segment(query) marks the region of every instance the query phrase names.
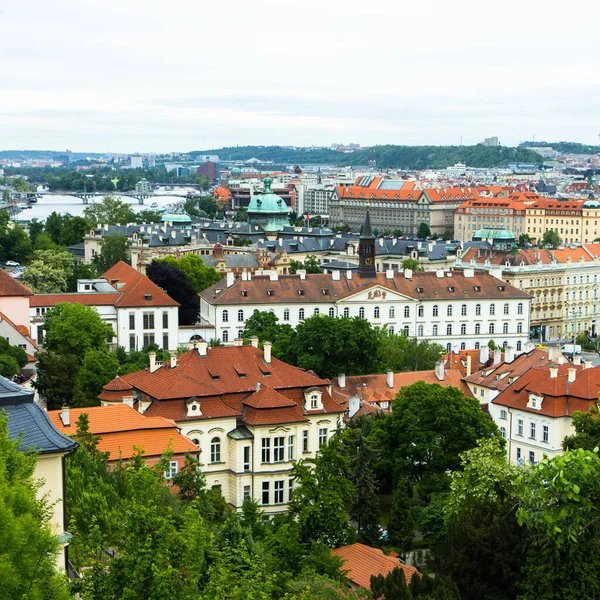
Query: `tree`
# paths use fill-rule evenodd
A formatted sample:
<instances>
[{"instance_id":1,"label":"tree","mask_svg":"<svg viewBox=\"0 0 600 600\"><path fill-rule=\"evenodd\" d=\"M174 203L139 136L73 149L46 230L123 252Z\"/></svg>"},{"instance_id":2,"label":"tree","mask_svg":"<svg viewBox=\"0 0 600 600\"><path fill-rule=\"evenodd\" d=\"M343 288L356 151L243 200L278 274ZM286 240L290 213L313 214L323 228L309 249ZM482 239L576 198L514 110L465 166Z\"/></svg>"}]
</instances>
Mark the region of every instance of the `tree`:
<instances>
[{"instance_id":1,"label":"tree","mask_svg":"<svg viewBox=\"0 0 600 600\"><path fill-rule=\"evenodd\" d=\"M0 597L7 600L15 598L29 598L33 600L67 600L69 596L66 579L55 570L55 562L59 549L59 543L50 526L51 507L43 500L39 500L36 496L38 485L33 478L36 461L35 454L19 452L19 440L12 440L8 433L7 417L0 413L0 512L2 525L0 529L0 545L2 552L0 563Z\"/></svg>"},{"instance_id":2,"label":"tree","mask_svg":"<svg viewBox=\"0 0 600 600\"><path fill-rule=\"evenodd\" d=\"M193 254L187 254L179 259L169 256L162 260L176 267L182 271L197 293L200 292L221 280L221 276L214 267L207 267L204 263L200 256Z\"/></svg>"},{"instance_id":3,"label":"tree","mask_svg":"<svg viewBox=\"0 0 600 600\"><path fill-rule=\"evenodd\" d=\"M414 272L423 272L424 270L420 263L418 259L410 258L406 258L402 261L401 268L403 271L407 269L411 270Z\"/></svg>"},{"instance_id":4,"label":"tree","mask_svg":"<svg viewBox=\"0 0 600 600\"><path fill-rule=\"evenodd\" d=\"M179 325L191 325L197 323L200 307L200 301L198 295L184 273L177 267L164 261L153 260L148 266L146 271L148 278L160 287L164 289L169 296L180 304L179 311Z\"/></svg>"},{"instance_id":5,"label":"tree","mask_svg":"<svg viewBox=\"0 0 600 600\"><path fill-rule=\"evenodd\" d=\"M106 349L91 349L85 354L79 372L77 381L82 393L86 406L93 406L99 404L98 397L102 391L102 387L113 379L117 375L119 367L119 362L116 356Z\"/></svg>"},{"instance_id":6,"label":"tree","mask_svg":"<svg viewBox=\"0 0 600 600\"><path fill-rule=\"evenodd\" d=\"M72 255L66 251L46 250L37 250L34 254L34 258L26 268L21 279L22 283L30 288L35 294L59 293L67 291L69 280L73 274L74 266L74 259ZM39 235L38 240L43 236Z\"/></svg>"},{"instance_id":7,"label":"tree","mask_svg":"<svg viewBox=\"0 0 600 600\"><path fill-rule=\"evenodd\" d=\"M36 378L32 381L32 385L46 401L48 410L59 410L63 405L73 406L80 397L75 387L79 371L79 364L76 356L60 354L56 352L43 350L36 353Z\"/></svg>"},{"instance_id":8,"label":"tree","mask_svg":"<svg viewBox=\"0 0 600 600\"><path fill-rule=\"evenodd\" d=\"M60 243L65 246L69 246L81 243L86 235L88 235L92 227L92 223L84 217L67 215L65 216L64 225L60 237Z\"/></svg>"},{"instance_id":9,"label":"tree","mask_svg":"<svg viewBox=\"0 0 600 600\"><path fill-rule=\"evenodd\" d=\"M266 311L256 311L245 321L245 328L242 334L243 340L249 340L253 337L257 337L261 345L266 341L273 343L274 347L274 353L277 354L279 350L279 342L285 343L294 335L294 331L290 325L286 324L280 324L278 318L274 313Z\"/></svg>"},{"instance_id":10,"label":"tree","mask_svg":"<svg viewBox=\"0 0 600 600\"><path fill-rule=\"evenodd\" d=\"M531 237L527 234L521 234L518 239L518 245L521 246L525 246L532 243Z\"/></svg>"},{"instance_id":11,"label":"tree","mask_svg":"<svg viewBox=\"0 0 600 600\"><path fill-rule=\"evenodd\" d=\"M86 220L94 226L98 224L102 225L106 224L110 225L125 224L136 221L135 214L130 205L110 195L103 198L102 200L89 205L84 210L84 216Z\"/></svg>"},{"instance_id":12,"label":"tree","mask_svg":"<svg viewBox=\"0 0 600 600\"><path fill-rule=\"evenodd\" d=\"M107 341L116 335L112 328L102 320L95 308L79 304L60 303L47 313L44 325L45 335L45 348L49 351L61 354L74 356L80 365L88 351L106 349Z\"/></svg>"},{"instance_id":13,"label":"tree","mask_svg":"<svg viewBox=\"0 0 600 600\"><path fill-rule=\"evenodd\" d=\"M323 273L323 270L317 257L313 255L307 255L307 256L304 262L298 261L292 259L289 264L288 269L289 274L295 274L299 270L305 270L309 274L316 274Z\"/></svg>"},{"instance_id":14,"label":"tree","mask_svg":"<svg viewBox=\"0 0 600 600\"><path fill-rule=\"evenodd\" d=\"M38 236L44 231L44 223L40 222L37 218L33 218L30 222L28 226L28 231L31 242L34 247Z\"/></svg>"},{"instance_id":15,"label":"tree","mask_svg":"<svg viewBox=\"0 0 600 600\"><path fill-rule=\"evenodd\" d=\"M240 208L236 210L234 217L234 222L247 222L248 220L248 216L247 209L245 208Z\"/></svg>"},{"instance_id":16,"label":"tree","mask_svg":"<svg viewBox=\"0 0 600 600\"><path fill-rule=\"evenodd\" d=\"M128 252L129 244L127 237L119 233L112 233L103 237L100 243L100 253L94 257L94 267L100 272L104 272L109 269L120 261L129 262Z\"/></svg>"},{"instance_id":17,"label":"tree","mask_svg":"<svg viewBox=\"0 0 600 600\"><path fill-rule=\"evenodd\" d=\"M4 211L0 211L3 215L0 219L0 259L3 263L7 260L11 260L19 262L24 262L28 259L32 252L32 244L29 237L23 228L19 225L15 224L11 227L8 226L9 222L8 214Z\"/></svg>"},{"instance_id":18,"label":"tree","mask_svg":"<svg viewBox=\"0 0 600 600\"><path fill-rule=\"evenodd\" d=\"M10 378L18 374L28 363L28 358L24 349L18 346L11 346L6 338L0 336L0 374L4 377Z\"/></svg>"},{"instance_id":19,"label":"tree","mask_svg":"<svg viewBox=\"0 0 600 600\"><path fill-rule=\"evenodd\" d=\"M423 222L419 225L419 226L417 234L417 237L422 239L426 239L430 237L431 235L431 231L428 224Z\"/></svg>"},{"instance_id":20,"label":"tree","mask_svg":"<svg viewBox=\"0 0 600 600\"><path fill-rule=\"evenodd\" d=\"M460 454L476 445L478 439L499 436L498 428L490 418L482 411L476 399L467 397L457 388L417 382L400 390L393 402L391 415L376 422L371 435L381 443L383 459L378 463L382 477L389 479L391 473L396 481L406 476L412 484L416 484L421 495L425 498L436 492L447 491L450 482L448 473L461 468Z\"/></svg>"},{"instance_id":21,"label":"tree","mask_svg":"<svg viewBox=\"0 0 600 600\"><path fill-rule=\"evenodd\" d=\"M599 420L600 411L597 405L593 405L588 412L575 411L573 414L573 427L575 431L575 435L570 435L565 437L562 445L565 450L573 450L579 448L591 451L600 447L600 418Z\"/></svg>"},{"instance_id":22,"label":"tree","mask_svg":"<svg viewBox=\"0 0 600 600\"><path fill-rule=\"evenodd\" d=\"M546 247L557 248L562 245L562 240L557 231L553 229L549 229L544 232L541 244L541 246Z\"/></svg>"},{"instance_id":23,"label":"tree","mask_svg":"<svg viewBox=\"0 0 600 600\"><path fill-rule=\"evenodd\" d=\"M198 464L198 460L189 453L186 453L184 465L179 471L173 479L173 485L178 488L177 494L180 500L187 503L192 502L204 494L206 487L206 479L204 475L201 471Z\"/></svg>"},{"instance_id":24,"label":"tree","mask_svg":"<svg viewBox=\"0 0 600 600\"><path fill-rule=\"evenodd\" d=\"M162 220L162 215L159 211L151 210L146 209L146 210L139 211L136 215L136 223L141 224L160 223Z\"/></svg>"},{"instance_id":25,"label":"tree","mask_svg":"<svg viewBox=\"0 0 600 600\"><path fill-rule=\"evenodd\" d=\"M60 245L61 241L61 236L64 228L65 222L65 216L53 211L46 219L44 227L44 232L49 235L52 240L55 244Z\"/></svg>"},{"instance_id":26,"label":"tree","mask_svg":"<svg viewBox=\"0 0 600 600\"><path fill-rule=\"evenodd\" d=\"M72 274L67 283L67 292L77 292L77 279L94 279L98 277L98 273L94 264L87 264L75 260Z\"/></svg>"},{"instance_id":27,"label":"tree","mask_svg":"<svg viewBox=\"0 0 600 600\"><path fill-rule=\"evenodd\" d=\"M451 230L447 228L444 231L442 238L444 241L448 241L452 239L453 235Z\"/></svg>"},{"instance_id":28,"label":"tree","mask_svg":"<svg viewBox=\"0 0 600 600\"><path fill-rule=\"evenodd\" d=\"M395 546L404 552L409 550L413 542L415 525L411 509L411 496L409 492L411 489L407 481L401 480L397 485L394 491L387 531L387 542Z\"/></svg>"},{"instance_id":29,"label":"tree","mask_svg":"<svg viewBox=\"0 0 600 600\"><path fill-rule=\"evenodd\" d=\"M401 334L393 334L386 330L380 336L378 351L379 372L391 371L396 372L403 372L427 370L434 369L437 362L446 351L444 347L428 340L420 341L416 338L410 338Z\"/></svg>"}]
</instances>

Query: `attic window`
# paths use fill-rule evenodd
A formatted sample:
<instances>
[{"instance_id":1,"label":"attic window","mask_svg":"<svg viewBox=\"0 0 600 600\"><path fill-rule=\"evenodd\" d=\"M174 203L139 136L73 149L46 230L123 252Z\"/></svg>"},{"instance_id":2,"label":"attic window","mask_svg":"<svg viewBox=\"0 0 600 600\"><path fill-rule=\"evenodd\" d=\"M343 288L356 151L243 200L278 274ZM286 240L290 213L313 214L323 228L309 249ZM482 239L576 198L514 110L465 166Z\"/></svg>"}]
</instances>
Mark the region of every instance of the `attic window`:
<instances>
[{"instance_id":1,"label":"attic window","mask_svg":"<svg viewBox=\"0 0 600 600\"><path fill-rule=\"evenodd\" d=\"M273 296L274 291L272 289L268 289L267 291L267 295L269 296Z\"/></svg>"},{"instance_id":2,"label":"attic window","mask_svg":"<svg viewBox=\"0 0 600 600\"><path fill-rule=\"evenodd\" d=\"M481 291L481 287L477 285L474 285L473 287L474 291L479 292Z\"/></svg>"},{"instance_id":3,"label":"attic window","mask_svg":"<svg viewBox=\"0 0 600 600\"><path fill-rule=\"evenodd\" d=\"M243 297L247 297L248 293L247 290L243 290L242 289L241 294Z\"/></svg>"},{"instance_id":4,"label":"attic window","mask_svg":"<svg viewBox=\"0 0 600 600\"><path fill-rule=\"evenodd\" d=\"M144 294L144 300L148 301L152 300L152 294Z\"/></svg>"},{"instance_id":5,"label":"attic window","mask_svg":"<svg viewBox=\"0 0 600 600\"><path fill-rule=\"evenodd\" d=\"M417 287L416 289L417 293L423 293L424 289L421 287Z\"/></svg>"},{"instance_id":6,"label":"attic window","mask_svg":"<svg viewBox=\"0 0 600 600\"><path fill-rule=\"evenodd\" d=\"M322 289L322 291L323 295L327 295L329 291L328 289Z\"/></svg>"},{"instance_id":7,"label":"attic window","mask_svg":"<svg viewBox=\"0 0 600 600\"><path fill-rule=\"evenodd\" d=\"M210 371L210 369L207 369L208 372L212 379L216 381L220 379L220 375L218 373Z\"/></svg>"},{"instance_id":8,"label":"attic window","mask_svg":"<svg viewBox=\"0 0 600 600\"><path fill-rule=\"evenodd\" d=\"M305 295L304 294L304 290L302 289L298 289L298 294L301 296Z\"/></svg>"},{"instance_id":9,"label":"attic window","mask_svg":"<svg viewBox=\"0 0 600 600\"><path fill-rule=\"evenodd\" d=\"M455 290L456 289L452 286L448 286L448 291L450 292L454 292Z\"/></svg>"},{"instance_id":10,"label":"attic window","mask_svg":"<svg viewBox=\"0 0 600 600\"><path fill-rule=\"evenodd\" d=\"M505 291L505 286L503 285L498 285L499 292L500 291Z\"/></svg>"},{"instance_id":11,"label":"attic window","mask_svg":"<svg viewBox=\"0 0 600 600\"><path fill-rule=\"evenodd\" d=\"M234 369L240 378L246 378L246 374L243 368L244 367L242 367L238 365L234 365Z\"/></svg>"}]
</instances>

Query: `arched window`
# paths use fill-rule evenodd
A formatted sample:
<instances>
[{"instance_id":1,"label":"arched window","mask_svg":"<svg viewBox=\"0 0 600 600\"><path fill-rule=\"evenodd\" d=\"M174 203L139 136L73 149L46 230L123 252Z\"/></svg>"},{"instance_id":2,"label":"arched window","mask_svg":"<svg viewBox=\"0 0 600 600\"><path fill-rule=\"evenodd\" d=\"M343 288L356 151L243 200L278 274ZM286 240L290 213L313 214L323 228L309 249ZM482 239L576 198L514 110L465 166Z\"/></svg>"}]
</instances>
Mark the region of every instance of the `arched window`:
<instances>
[{"instance_id":1,"label":"arched window","mask_svg":"<svg viewBox=\"0 0 600 600\"><path fill-rule=\"evenodd\" d=\"M522 323L519 322L517 325L517 333L522 333Z\"/></svg>"},{"instance_id":2,"label":"arched window","mask_svg":"<svg viewBox=\"0 0 600 600\"><path fill-rule=\"evenodd\" d=\"M406 337L410 336L409 335L409 326L404 326L403 331L403 335Z\"/></svg>"},{"instance_id":3,"label":"arched window","mask_svg":"<svg viewBox=\"0 0 600 600\"><path fill-rule=\"evenodd\" d=\"M335 315L335 310L332 306L329 310L328 314L330 315L328 316L333 318Z\"/></svg>"},{"instance_id":4,"label":"arched window","mask_svg":"<svg viewBox=\"0 0 600 600\"><path fill-rule=\"evenodd\" d=\"M422 305L418 307L418 315L419 317L423 317L424 315L424 308Z\"/></svg>"},{"instance_id":5,"label":"arched window","mask_svg":"<svg viewBox=\"0 0 600 600\"><path fill-rule=\"evenodd\" d=\"M466 324L461 324L461 335L465 335L466 333Z\"/></svg>"},{"instance_id":6,"label":"arched window","mask_svg":"<svg viewBox=\"0 0 600 600\"><path fill-rule=\"evenodd\" d=\"M364 318L365 314L365 310L364 307L360 307L359 310L359 316L360 318Z\"/></svg>"},{"instance_id":7,"label":"arched window","mask_svg":"<svg viewBox=\"0 0 600 600\"><path fill-rule=\"evenodd\" d=\"M317 315L321 312L320 311L318 307L314 309L313 313L316 315Z\"/></svg>"},{"instance_id":8,"label":"arched window","mask_svg":"<svg viewBox=\"0 0 600 600\"><path fill-rule=\"evenodd\" d=\"M481 306L480 304L476 304L475 310L475 314L477 315L481 315Z\"/></svg>"},{"instance_id":9,"label":"arched window","mask_svg":"<svg viewBox=\"0 0 600 600\"><path fill-rule=\"evenodd\" d=\"M480 334L481 327L479 323L478 323L476 324L475 325L475 334L478 335Z\"/></svg>"},{"instance_id":10,"label":"arched window","mask_svg":"<svg viewBox=\"0 0 600 600\"><path fill-rule=\"evenodd\" d=\"M433 325L432 331L432 335L435 336L439 335L438 334L438 327L437 325Z\"/></svg>"},{"instance_id":11,"label":"arched window","mask_svg":"<svg viewBox=\"0 0 600 600\"><path fill-rule=\"evenodd\" d=\"M504 323L503 326L503 333L506 334L508 333L509 327L508 323Z\"/></svg>"},{"instance_id":12,"label":"arched window","mask_svg":"<svg viewBox=\"0 0 600 600\"><path fill-rule=\"evenodd\" d=\"M451 352L452 346L449 342L446 346L447 352Z\"/></svg>"},{"instance_id":13,"label":"arched window","mask_svg":"<svg viewBox=\"0 0 600 600\"><path fill-rule=\"evenodd\" d=\"M405 318L409 318L410 316L410 308L409 306L405 306L404 309L404 316Z\"/></svg>"},{"instance_id":14,"label":"arched window","mask_svg":"<svg viewBox=\"0 0 600 600\"><path fill-rule=\"evenodd\" d=\"M388 313L390 319L395 318L395 307L390 305Z\"/></svg>"},{"instance_id":15,"label":"arched window","mask_svg":"<svg viewBox=\"0 0 600 600\"><path fill-rule=\"evenodd\" d=\"M517 307L517 313L519 314L523 314L523 303L519 303Z\"/></svg>"},{"instance_id":16,"label":"arched window","mask_svg":"<svg viewBox=\"0 0 600 600\"><path fill-rule=\"evenodd\" d=\"M238 315L237 315L239 323L244 321L244 313L242 309L238 310Z\"/></svg>"},{"instance_id":17,"label":"arched window","mask_svg":"<svg viewBox=\"0 0 600 600\"><path fill-rule=\"evenodd\" d=\"M195 438L191 438L193 443L197 446L200 447L200 441L199 439L194 437Z\"/></svg>"},{"instance_id":18,"label":"arched window","mask_svg":"<svg viewBox=\"0 0 600 600\"><path fill-rule=\"evenodd\" d=\"M480 347L480 346L479 342L476 342L474 347L476 348L474 349L479 349Z\"/></svg>"},{"instance_id":19,"label":"arched window","mask_svg":"<svg viewBox=\"0 0 600 600\"><path fill-rule=\"evenodd\" d=\"M380 317L380 309L377 305L376 307L375 305L373 314L375 319L379 319Z\"/></svg>"},{"instance_id":20,"label":"arched window","mask_svg":"<svg viewBox=\"0 0 600 600\"><path fill-rule=\"evenodd\" d=\"M460 348L462 349L460 350L465 350L466 348L466 343L464 342L462 342Z\"/></svg>"},{"instance_id":21,"label":"arched window","mask_svg":"<svg viewBox=\"0 0 600 600\"><path fill-rule=\"evenodd\" d=\"M388 330L391 335L393 335L395 332L394 326L389 326Z\"/></svg>"},{"instance_id":22,"label":"arched window","mask_svg":"<svg viewBox=\"0 0 600 600\"><path fill-rule=\"evenodd\" d=\"M495 331L494 324L492 323L490 323L488 333L490 334L494 334L494 329Z\"/></svg>"},{"instance_id":23,"label":"arched window","mask_svg":"<svg viewBox=\"0 0 600 600\"><path fill-rule=\"evenodd\" d=\"M516 349L517 351L521 351L522 349L522 345L521 341L518 341L516 345Z\"/></svg>"},{"instance_id":24,"label":"arched window","mask_svg":"<svg viewBox=\"0 0 600 600\"><path fill-rule=\"evenodd\" d=\"M222 336L222 340L223 342L227 342L228 340L228 331L223 331Z\"/></svg>"},{"instance_id":25,"label":"arched window","mask_svg":"<svg viewBox=\"0 0 600 600\"><path fill-rule=\"evenodd\" d=\"M508 341L505 340L505 342L504 340L502 346L505 350L508 346Z\"/></svg>"},{"instance_id":26,"label":"arched window","mask_svg":"<svg viewBox=\"0 0 600 600\"><path fill-rule=\"evenodd\" d=\"M305 316L305 312L304 308L300 308L299 311L299 320L304 320Z\"/></svg>"},{"instance_id":27,"label":"arched window","mask_svg":"<svg viewBox=\"0 0 600 600\"><path fill-rule=\"evenodd\" d=\"M509 314L509 304L507 303L505 303L503 309L504 316Z\"/></svg>"},{"instance_id":28,"label":"arched window","mask_svg":"<svg viewBox=\"0 0 600 600\"><path fill-rule=\"evenodd\" d=\"M424 329L422 325L419 325L418 328L418 336L421 337L424 335Z\"/></svg>"},{"instance_id":29,"label":"arched window","mask_svg":"<svg viewBox=\"0 0 600 600\"><path fill-rule=\"evenodd\" d=\"M453 312L453 308L452 305L448 305L447 308L447 316L452 316Z\"/></svg>"},{"instance_id":30,"label":"arched window","mask_svg":"<svg viewBox=\"0 0 600 600\"><path fill-rule=\"evenodd\" d=\"M283 320L285 321L289 321L290 317L290 313L289 309L285 308L283 314Z\"/></svg>"},{"instance_id":31,"label":"arched window","mask_svg":"<svg viewBox=\"0 0 600 600\"><path fill-rule=\"evenodd\" d=\"M495 304L491 303L489 309L489 314L491 315L495 315Z\"/></svg>"},{"instance_id":32,"label":"arched window","mask_svg":"<svg viewBox=\"0 0 600 600\"><path fill-rule=\"evenodd\" d=\"M224 322L228 322L228 309L227 311L226 309L222 311L222 321Z\"/></svg>"},{"instance_id":33,"label":"arched window","mask_svg":"<svg viewBox=\"0 0 600 600\"><path fill-rule=\"evenodd\" d=\"M221 462L221 442L219 437L215 437L211 439L210 449L211 463Z\"/></svg>"},{"instance_id":34,"label":"arched window","mask_svg":"<svg viewBox=\"0 0 600 600\"><path fill-rule=\"evenodd\" d=\"M465 304L464 303L461 307L461 316L466 316L467 314L467 305Z\"/></svg>"},{"instance_id":35,"label":"arched window","mask_svg":"<svg viewBox=\"0 0 600 600\"><path fill-rule=\"evenodd\" d=\"M348 318L350 316L350 312L348 307L345 307L343 312L343 316L346 318Z\"/></svg>"},{"instance_id":36,"label":"arched window","mask_svg":"<svg viewBox=\"0 0 600 600\"><path fill-rule=\"evenodd\" d=\"M451 336L452 334L452 326L450 323L447 327L446 335Z\"/></svg>"},{"instance_id":37,"label":"arched window","mask_svg":"<svg viewBox=\"0 0 600 600\"><path fill-rule=\"evenodd\" d=\"M433 305L432 313L434 317L438 316L438 305Z\"/></svg>"}]
</instances>

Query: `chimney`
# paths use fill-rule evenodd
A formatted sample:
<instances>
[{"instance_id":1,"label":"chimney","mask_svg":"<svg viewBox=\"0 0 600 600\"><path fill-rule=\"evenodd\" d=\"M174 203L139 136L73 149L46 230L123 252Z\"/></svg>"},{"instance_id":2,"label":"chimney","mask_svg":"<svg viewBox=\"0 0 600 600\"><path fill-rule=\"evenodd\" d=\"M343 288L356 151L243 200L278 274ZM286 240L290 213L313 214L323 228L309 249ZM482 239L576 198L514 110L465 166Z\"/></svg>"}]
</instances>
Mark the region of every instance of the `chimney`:
<instances>
[{"instance_id":1,"label":"chimney","mask_svg":"<svg viewBox=\"0 0 600 600\"><path fill-rule=\"evenodd\" d=\"M256 336L252 336L250 339L252 347L257 348L258 348L259 338Z\"/></svg>"},{"instance_id":2,"label":"chimney","mask_svg":"<svg viewBox=\"0 0 600 600\"><path fill-rule=\"evenodd\" d=\"M385 275L386 279L390 280L394 278L394 272L392 269L388 269L385 271Z\"/></svg>"},{"instance_id":3,"label":"chimney","mask_svg":"<svg viewBox=\"0 0 600 600\"><path fill-rule=\"evenodd\" d=\"M264 342L263 346L264 350L264 359L266 364L269 365L271 364L271 357L272 343L270 342Z\"/></svg>"},{"instance_id":4,"label":"chimney","mask_svg":"<svg viewBox=\"0 0 600 600\"><path fill-rule=\"evenodd\" d=\"M123 399L123 404L124 404L132 408L133 410L134 405L134 401L133 397L128 397Z\"/></svg>"},{"instance_id":5,"label":"chimney","mask_svg":"<svg viewBox=\"0 0 600 600\"><path fill-rule=\"evenodd\" d=\"M350 268L347 272L346 270L346 276L347 280L351 280L352 279L352 275L353 273L351 269Z\"/></svg>"},{"instance_id":6,"label":"chimney","mask_svg":"<svg viewBox=\"0 0 600 600\"><path fill-rule=\"evenodd\" d=\"M444 278L444 270L442 269L438 269L436 272L437 279L438 278Z\"/></svg>"},{"instance_id":7,"label":"chimney","mask_svg":"<svg viewBox=\"0 0 600 600\"><path fill-rule=\"evenodd\" d=\"M486 345L480 347L479 358L480 363L484 364L488 362L490 355L489 347Z\"/></svg>"},{"instance_id":8,"label":"chimney","mask_svg":"<svg viewBox=\"0 0 600 600\"><path fill-rule=\"evenodd\" d=\"M560 365L562 365L566 363L566 359L562 353L563 352L559 352L558 355L557 361L556 362Z\"/></svg>"},{"instance_id":9,"label":"chimney","mask_svg":"<svg viewBox=\"0 0 600 600\"><path fill-rule=\"evenodd\" d=\"M387 384L389 388L393 389L394 385L394 373L392 370L388 370L387 375Z\"/></svg>"},{"instance_id":10,"label":"chimney","mask_svg":"<svg viewBox=\"0 0 600 600\"><path fill-rule=\"evenodd\" d=\"M591 360L585 360L583 364L584 370L586 370L592 367L592 363Z\"/></svg>"},{"instance_id":11,"label":"chimney","mask_svg":"<svg viewBox=\"0 0 600 600\"><path fill-rule=\"evenodd\" d=\"M467 354L466 363L466 376L470 376L472 372L472 359L470 354Z\"/></svg>"},{"instance_id":12,"label":"chimney","mask_svg":"<svg viewBox=\"0 0 600 600\"><path fill-rule=\"evenodd\" d=\"M573 359L573 365L577 366L581 365L581 358L578 356L574 356Z\"/></svg>"},{"instance_id":13,"label":"chimney","mask_svg":"<svg viewBox=\"0 0 600 600\"><path fill-rule=\"evenodd\" d=\"M502 361L502 349L499 348L493 351L493 365L497 365L501 363Z\"/></svg>"},{"instance_id":14,"label":"chimney","mask_svg":"<svg viewBox=\"0 0 600 600\"><path fill-rule=\"evenodd\" d=\"M340 373L338 376L338 386L342 389L344 389L346 386L345 373Z\"/></svg>"},{"instance_id":15,"label":"chimney","mask_svg":"<svg viewBox=\"0 0 600 600\"><path fill-rule=\"evenodd\" d=\"M227 273L226 274L226 281L227 287L231 287L234 283L235 279L235 276L233 272L229 272Z\"/></svg>"},{"instance_id":16,"label":"chimney","mask_svg":"<svg viewBox=\"0 0 600 600\"><path fill-rule=\"evenodd\" d=\"M513 361L515 357L515 348L508 345L505 349L505 363L509 363Z\"/></svg>"},{"instance_id":17,"label":"chimney","mask_svg":"<svg viewBox=\"0 0 600 600\"><path fill-rule=\"evenodd\" d=\"M577 373L577 369L573 368L569 368L567 371L567 378L569 383L571 383L575 382Z\"/></svg>"},{"instance_id":18,"label":"chimney","mask_svg":"<svg viewBox=\"0 0 600 600\"><path fill-rule=\"evenodd\" d=\"M463 277L468 278L474 278L474 269L463 269Z\"/></svg>"},{"instance_id":19,"label":"chimney","mask_svg":"<svg viewBox=\"0 0 600 600\"><path fill-rule=\"evenodd\" d=\"M156 353L154 352L150 352L148 353L150 364L150 373L154 373L157 369L156 360Z\"/></svg>"},{"instance_id":20,"label":"chimney","mask_svg":"<svg viewBox=\"0 0 600 600\"><path fill-rule=\"evenodd\" d=\"M207 356L207 351L208 343L205 341L200 341L198 344L198 352L199 356Z\"/></svg>"},{"instance_id":21,"label":"chimney","mask_svg":"<svg viewBox=\"0 0 600 600\"><path fill-rule=\"evenodd\" d=\"M440 381L444 381L445 375L445 362L442 358L436 362L435 369L435 374L436 378Z\"/></svg>"},{"instance_id":22,"label":"chimney","mask_svg":"<svg viewBox=\"0 0 600 600\"><path fill-rule=\"evenodd\" d=\"M300 278L300 280L305 280L306 278L306 270L302 269L303 270L298 270L297 272Z\"/></svg>"},{"instance_id":23,"label":"chimney","mask_svg":"<svg viewBox=\"0 0 600 600\"><path fill-rule=\"evenodd\" d=\"M68 406L64 406L62 409L60 417L61 417L61 420L64 427L70 427L70 410Z\"/></svg>"},{"instance_id":24,"label":"chimney","mask_svg":"<svg viewBox=\"0 0 600 600\"><path fill-rule=\"evenodd\" d=\"M222 244L218 243L214 245L213 252L213 256L215 260L218 260L223 258L223 249Z\"/></svg>"},{"instance_id":25,"label":"chimney","mask_svg":"<svg viewBox=\"0 0 600 600\"><path fill-rule=\"evenodd\" d=\"M242 282L243 281L247 281L248 279L248 273L245 271L243 271L241 275Z\"/></svg>"},{"instance_id":26,"label":"chimney","mask_svg":"<svg viewBox=\"0 0 600 600\"><path fill-rule=\"evenodd\" d=\"M551 379L557 378L558 372L558 368L559 367L553 366L549 368L549 375Z\"/></svg>"},{"instance_id":27,"label":"chimney","mask_svg":"<svg viewBox=\"0 0 600 600\"><path fill-rule=\"evenodd\" d=\"M234 341L234 346L239 347L243 346L243 339L238 337Z\"/></svg>"},{"instance_id":28,"label":"chimney","mask_svg":"<svg viewBox=\"0 0 600 600\"><path fill-rule=\"evenodd\" d=\"M173 353L170 353L170 366L171 368L175 368L177 365L177 355L175 352L171 352Z\"/></svg>"},{"instance_id":29,"label":"chimney","mask_svg":"<svg viewBox=\"0 0 600 600\"><path fill-rule=\"evenodd\" d=\"M270 277L270 281L278 281L278 275L277 271L270 271L269 275Z\"/></svg>"},{"instance_id":30,"label":"chimney","mask_svg":"<svg viewBox=\"0 0 600 600\"><path fill-rule=\"evenodd\" d=\"M256 392L260 391L261 387L261 383L257 381L255 389Z\"/></svg>"},{"instance_id":31,"label":"chimney","mask_svg":"<svg viewBox=\"0 0 600 600\"><path fill-rule=\"evenodd\" d=\"M336 270L333 270L332 273L332 280L335 281L339 281L340 279L340 271Z\"/></svg>"},{"instance_id":32,"label":"chimney","mask_svg":"<svg viewBox=\"0 0 600 600\"><path fill-rule=\"evenodd\" d=\"M412 280L413 274L413 273L412 269L404 269L404 277L409 280Z\"/></svg>"}]
</instances>

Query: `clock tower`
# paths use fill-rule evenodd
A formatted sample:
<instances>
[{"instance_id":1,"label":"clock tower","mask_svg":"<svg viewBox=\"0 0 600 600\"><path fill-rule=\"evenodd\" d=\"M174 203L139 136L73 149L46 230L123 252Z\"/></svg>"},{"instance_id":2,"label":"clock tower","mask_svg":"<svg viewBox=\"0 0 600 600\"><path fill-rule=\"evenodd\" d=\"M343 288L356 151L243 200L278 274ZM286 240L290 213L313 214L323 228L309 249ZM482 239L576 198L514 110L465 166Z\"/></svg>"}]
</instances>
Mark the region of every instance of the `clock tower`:
<instances>
[{"instance_id":1,"label":"clock tower","mask_svg":"<svg viewBox=\"0 0 600 600\"><path fill-rule=\"evenodd\" d=\"M372 232L369 213L369 204L367 203L366 215L362 233L360 237L358 255L359 253L359 265L358 272L359 276L365 278L372 277L376 277L375 258L375 237Z\"/></svg>"}]
</instances>

